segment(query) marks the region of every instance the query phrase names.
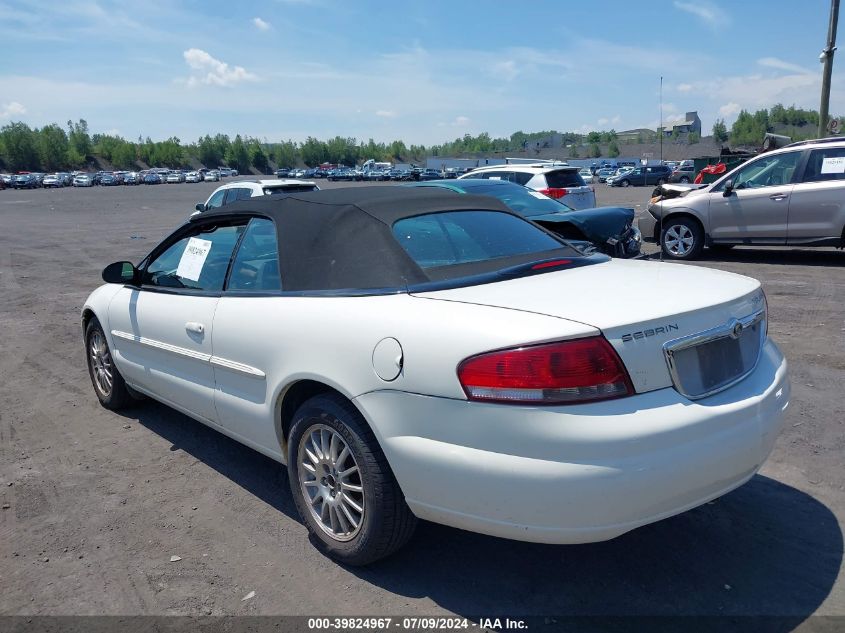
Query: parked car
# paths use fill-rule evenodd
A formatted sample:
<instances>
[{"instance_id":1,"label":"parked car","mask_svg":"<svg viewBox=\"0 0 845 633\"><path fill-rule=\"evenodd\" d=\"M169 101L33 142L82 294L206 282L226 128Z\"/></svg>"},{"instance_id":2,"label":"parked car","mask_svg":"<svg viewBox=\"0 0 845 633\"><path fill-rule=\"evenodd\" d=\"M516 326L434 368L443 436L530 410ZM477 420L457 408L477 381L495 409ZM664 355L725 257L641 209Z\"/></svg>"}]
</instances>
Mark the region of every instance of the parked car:
<instances>
[{"instance_id":1,"label":"parked car","mask_svg":"<svg viewBox=\"0 0 845 633\"><path fill-rule=\"evenodd\" d=\"M428 168L418 173L418 181L425 181L438 180L444 178L439 170L431 168Z\"/></svg>"},{"instance_id":2,"label":"parked car","mask_svg":"<svg viewBox=\"0 0 845 633\"><path fill-rule=\"evenodd\" d=\"M845 249L845 140L839 137L795 143L760 155L740 165L709 185L663 185L638 223L645 239L659 242L666 258L686 260L698 258L705 246L712 249L727 249L739 244L755 245L832 246Z\"/></svg>"},{"instance_id":3,"label":"parked car","mask_svg":"<svg viewBox=\"0 0 845 633\"><path fill-rule=\"evenodd\" d=\"M33 189L41 186L35 174L29 173L24 173L22 174L17 174L12 177L12 187L16 189Z\"/></svg>"},{"instance_id":4,"label":"parked car","mask_svg":"<svg viewBox=\"0 0 845 633\"><path fill-rule=\"evenodd\" d=\"M105 267L102 285L85 300L81 316L87 366L96 397L106 409L122 409L141 393L174 408L286 465L291 496L313 543L327 555L348 565L368 564L395 551L411 538L417 518L505 538L546 543L579 543L606 540L709 502L746 483L761 468L777 438L791 396L786 361L767 333L766 301L758 280L706 268L585 256L491 197L397 187L357 187L243 201L192 217L136 264L124 260Z\"/></svg>"},{"instance_id":5,"label":"parked car","mask_svg":"<svg viewBox=\"0 0 845 633\"><path fill-rule=\"evenodd\" d=\"M111 173L103 173L100 177L99 184L102 186L116 186L122 184L118 176Z\"/></svg>"},{"instance_id":6,"label":"parked car","mask_svg":"<svg viewBox=\"0 0 845 633\"><path fill-rule=\"evenodd\" d=\"M609 186L622 186L620 187L651 185L660 185L666 183L671 175L671 170L664 165L656 165L652 166L642 166L636 167L630 171L621 175L608 177L606 183Z\"/></svg>"},{"instance_id":7,"label":"parked car","mask_svg":"<svg viewBox=\"0 0 845 633\"><path fill-rule=\"evenodd\" d=\"M173 171L168 174L166 178L166 184L178 184L184 182L185 179L183 174L177 171Z\"/></svg>"},{"instance_id":8,"label":"parked car","mask_svg":"<svg viewBox=\"0 0 845 633\"><path fill-rule=\"evenodd\" d=\"M538 191L552 198L559 199L571 208L576 209L592 208L596 206L596 200L593 188L585 184L578 172L578 168L564 165L554 165L547 163L535 164L512 164L483 167L474 170L458 178L480 178L508 180Z\"/></svg>"},{"instance_id":9,"label":"parked car","mask_svg":"<svg viewBox=\"0 0 845 633\"><path fill-rule=\"evenodd\" d=\"M509 181L476 179L460 179L415 183L406 185L412 187L436 187L464 194L488 195L496 198L513 211L564 238L589 242L596 249L611 256L632 258L640 256L642 241L640 232L633 224L635 209L620 207L603 207L576 211L561 202Z\"/></svg>"},{"instance_id":10,"label":"parked car","mask_svg":"<svg viewBox=\"0 0 845 633\"><path fill-rule=\"evenodd\" d=\"M189 183L197 183L202 181L201 175L196 171L192 171L185 174L184 182Z\"/></svg>"},{"instance_id":11,"label":"parked car","mask_svg":"<svg viewBox=\"0 0 845 633\"><path fill-rule=\"evenodd\" d=\"M214 170L208 170L203 176L203 180L205 181L220 182L221 175L218 171Z\"/></svg>"},{"instance_id":12,"label":"parked car","mask_svg":"<svg viewBox=\"0 0 845 633\"><path fill-rule=\"evenodd\" d=\"M287 178L290 172L290 168L278 168L274 173L277 178Z\"/></svg>"},{"instance_id":13,"label":"parked car","mask_svg":"<svg viewBox=\"0 0 845 633\"><path fill-rule=\"evenodd\" d=\"M73 177L71 173L65 172L58 172L57 175L61 181L63 186L72 186Z\"/></svg>"},{"instance_id":14,"label":"parked car","mask_svg":"<svg viewBox=\"0 0 845 633\"><path fill-rule=\"evenodd\" d=\"M149 172L144 178L144 185L155 185L162 184L163 180L160 174L153 172Z\"/></svg>"},{"instance_id":15,"label":"parked car","mask_svg":"<svg viewBox=\"0 0 845 633\"><path fill-rule=\"evenodd\" d=\"M589 168L582 168L578 172L584 182L588 183L592 182L594 175Z\"/></svg>"},{"instance_id":16,"label":"parked car","mask_svg":"<svg viewBox=\"0 0 845 633\"><path fill-rule=\"evenodd\" d=\"M137 172L128 172L124 174L123 183L125 185L137 185L141 184L141 175Z\"/></svg>"},{"instance_id":17,"label":"parked car","mask_svg":"<svg viewBox=\"0 0 845 633\"><path fill-rule=\"evenodd\" d=\"M237 201L254 197L291 195L290 194L316 191L320 189L315 182L290 179L278 179L276 180L242 180L226 184L219 187L209 196L205 203L199 203L195 206L196 212L203 212L221 207Z\"/></svg>"},{"instance_id":18,"label":"parked car","mask_svg":"<svg viewBox=\"0 0 845 633\"><path fill-rule=\"evenodd\" d=\"M673 183L689 183L694 181L696 174L693 165L686 165L680 166L680 165L674 169L674 170L669 178L668 182Z\"/></svg>"},{"instance_id":19,"label":"parked car","mask_svg":"<svg viewBox=\"0 0 845 633\"><path fill-rule=\"evenodd\" d=\"M64 187L64 181L59 175L54 173L55 174L47 174L44 178L41 185L45 188L59 188Z\"/></svg>"},{"instance_id":20,"label":"parked car","mask_svg":"<svg viewBox=\"0 0 845 633\"><path fill-rule=\"evenodd\" d=\"M94 186L94 182L93 175L85 173L82 173L75 176L73 180L73 187L90 187Z\"/></svg>"},{"instance_id":21,"label":"parked car","mask_svg":"<svg viewBox=\"0 0 845 633\"><path fill-rule=\"evenodd\" d=\"M598 170L595 175L600 183L606 182L608 178L614 176L616 172L616 169L611 167L605 167Z\"/></svg>"}]
</instances>

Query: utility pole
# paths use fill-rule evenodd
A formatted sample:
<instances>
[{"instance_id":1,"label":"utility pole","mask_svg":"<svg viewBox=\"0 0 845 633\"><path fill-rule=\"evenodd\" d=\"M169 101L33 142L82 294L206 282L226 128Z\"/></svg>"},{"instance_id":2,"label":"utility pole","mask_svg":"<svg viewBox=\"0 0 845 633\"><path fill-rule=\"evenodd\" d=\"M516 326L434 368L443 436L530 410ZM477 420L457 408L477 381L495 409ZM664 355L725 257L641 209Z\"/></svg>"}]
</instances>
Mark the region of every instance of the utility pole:
<instances>
[{"instance_id":1,"label":"utility pole","mask_svg":"<svg viewBox=\"0 0 845 633\"><path fill-rule=\"evenodd\" d=\"M830 19L827 40L827 44L820 56L820 60L824 65L823 72L818 134L819 138L827 137L827 131L833 59L836 48L835 44L839 10L839 0L831 0L831 4Z\"/></svg>"}]
</instances>

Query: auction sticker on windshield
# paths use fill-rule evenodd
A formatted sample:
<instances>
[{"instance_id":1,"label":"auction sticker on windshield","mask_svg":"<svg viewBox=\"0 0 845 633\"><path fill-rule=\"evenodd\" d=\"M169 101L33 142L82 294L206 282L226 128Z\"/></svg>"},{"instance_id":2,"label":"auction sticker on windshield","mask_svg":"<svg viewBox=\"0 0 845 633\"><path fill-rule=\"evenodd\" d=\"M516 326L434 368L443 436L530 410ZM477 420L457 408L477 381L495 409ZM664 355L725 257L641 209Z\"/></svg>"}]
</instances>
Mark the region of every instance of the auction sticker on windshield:
<instances>
[{"instance_id":1,"label":"auction sticker on windshield","mask_svg":"<svg viewBox=\"0 0 845 633\"><path fill-rule=\"evenodd\" d=\"M212 242L194 237L189 240L186 248L181 257L176 273L179 277L193 281L198 281L204 264L212 246Z\"/></svg>"}]
</instances>

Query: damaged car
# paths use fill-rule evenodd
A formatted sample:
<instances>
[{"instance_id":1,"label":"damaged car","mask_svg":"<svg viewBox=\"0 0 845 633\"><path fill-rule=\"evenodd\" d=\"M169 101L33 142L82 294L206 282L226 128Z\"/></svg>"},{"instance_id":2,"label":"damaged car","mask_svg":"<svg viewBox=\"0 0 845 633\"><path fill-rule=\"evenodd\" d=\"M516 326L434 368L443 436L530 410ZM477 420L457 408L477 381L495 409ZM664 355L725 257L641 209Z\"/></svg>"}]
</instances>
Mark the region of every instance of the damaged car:
<instances>
[{"instance_id":1,"label":"damaged car","mask_svg":"<svg viewBox=\"0 0 845 633\"><path fill-rule=\"evenodd\" d=\"M658 242L666 258L678 260L689 260L698 258L706 247L712 250L729 249L736 245L759 246L823 246L845 248L845 141L840 137L797 142L760 155L740 165L710 184L696 185L664 184L655 191L646 213L639 218L638 225L645 240Z\"/></svg>"},{"instance_id":2,"label":"damaged car","mask_svg":"<svg viewBox=\"0 0 845 633\"><path fill-rule=\"evenodd\" d=\"M631 258L640 256L642 240L639 229L633 225L635 213L633 209L622 207L601 207L576 210L557 200L518 184L504 180L470 179L465 178L456 180L442 180L408 185L414 187L437 187L463 194L486 195L494 197L522 216L567 239L579 242L588 242L591 247L613 257Z\"/></svg>"}]
</instances>

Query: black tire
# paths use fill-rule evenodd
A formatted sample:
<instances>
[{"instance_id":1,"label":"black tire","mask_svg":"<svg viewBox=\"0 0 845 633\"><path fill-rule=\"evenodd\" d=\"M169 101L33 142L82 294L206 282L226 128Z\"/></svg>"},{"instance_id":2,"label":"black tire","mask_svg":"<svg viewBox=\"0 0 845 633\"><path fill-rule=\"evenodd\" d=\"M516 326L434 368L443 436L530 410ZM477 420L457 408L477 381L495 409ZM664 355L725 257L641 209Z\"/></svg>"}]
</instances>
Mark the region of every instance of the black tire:
<instances>
[{"instance_id":1,"label":"black tire","mask_svg":"<svg viewBox=\"0 0 845 633\"><path fill-rule=\"evenodd\" d=\"M684 176L679 179L679 181L680 183L687 184L690 182L690 178L686 176Z\"/></svg>"},{"instance_id":2,"label":"black tire","mask_svg":"<svg viewBox=\"0 0 845 633\"><path fill-rule=\"evenodd\" d=\"M620 181L620 185L623 187L629 187L631 184L629 180L627 179L622 179L624 180Z\"/></svg>"},{"instance_id":3,"label":"black tire","mask_svg":"<svg viewBox=\"0 0 845 633\"><path fill-rule=\"evenodd\" d=\"M111 410L117 410L127 407L135 402L130 393L122 376L113 362L107 340L100 324L96 318L91 318L86 328L85 335L85 352L89 375L96 395L102 406ZM93 346L101 349L101 362L109 363L111 374L111 387L107 389L95 376L96 368L95 353ZM107 359L103 361L103 355ZM95 340L100 342L95 344Z\"/></svg>"},{"instance_id":4,"label":"black tire","mask_svg":"<svg viewBox=\"0 0 845 633\"><path fill-rule=\"evenodd\" d=\"M288 474L293 499L307 529L312 544L324 554L342 563L354 566L366 565L390 555L403 546L413 534L417 520L408 507L385 456L371 430L354 406L340 395L324 394L313 397L301 405L294 415L293 423L288 439ZM363 491L363 511L358 530L349 540L339 540L328 534L306 499L300 478L299 455L303 437L320 427L334 430L347 445L360 474L360 485Z\"/></svg>"},{"instance_id":5,"label":"black tire","mask_svg":"<svg viewBox=\"0 0 845 633\"><path fill-rule=\"evenodd\" d=\"M663 228L660 238L660 243L664 256L669 259L686 261L699 258L704 246L704 237L701 225L694 219L687 217L667 218L663 224ZM674 243L676 237L684 238L683 248ZM691 237L692 243L688 243Z\"/></svg>"},{"instance_id":6,"label":"black tire","mask_svg":"<svg viewBox=\"0 0 845 633\"><path fill-rule=\"evenodd\" d=\"M657 186L661 186L661 185L665 184L666 180L662 178L659 178L656 183Z\"/></svg>"}]
</instances>

